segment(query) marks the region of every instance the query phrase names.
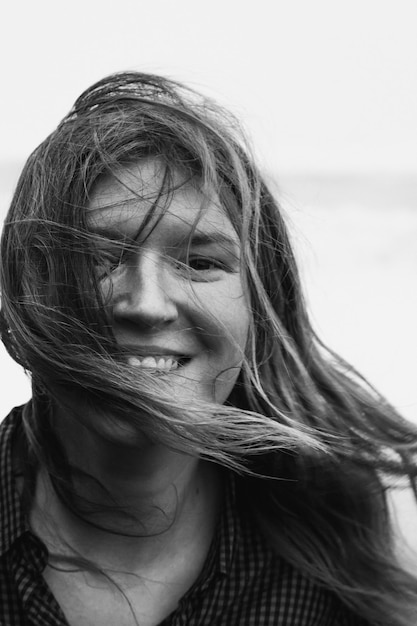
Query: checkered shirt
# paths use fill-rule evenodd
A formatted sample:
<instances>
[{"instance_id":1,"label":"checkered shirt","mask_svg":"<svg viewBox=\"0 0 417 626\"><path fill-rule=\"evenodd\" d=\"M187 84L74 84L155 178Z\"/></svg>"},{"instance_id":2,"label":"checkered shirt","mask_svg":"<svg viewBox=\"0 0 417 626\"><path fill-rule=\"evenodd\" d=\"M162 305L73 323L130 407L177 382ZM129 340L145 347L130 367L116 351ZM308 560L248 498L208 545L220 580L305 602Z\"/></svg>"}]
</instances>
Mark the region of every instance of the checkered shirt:
<instances>
[{"instance_id":1,"label":"checkered shirt","mask_svg":"<svg viewBox=\"0 0 417 626\"><path fill-rule=\"evenodd\" d=\"M162 626L365 626L364 622L350 613L333 594L320 588L286 562L275 555L263 538L252 519L245 511L244 503L238 503L232 476L218 527L202 572L193 586L183 597L175 611L162 622ZM20 426L23 407L18 407L0 424L0 626L69 626L66 618L41 574L48 561L48 553L43 543L32 533L15 484L12 461L12 438Z\"/></svg>"}]
</instances>

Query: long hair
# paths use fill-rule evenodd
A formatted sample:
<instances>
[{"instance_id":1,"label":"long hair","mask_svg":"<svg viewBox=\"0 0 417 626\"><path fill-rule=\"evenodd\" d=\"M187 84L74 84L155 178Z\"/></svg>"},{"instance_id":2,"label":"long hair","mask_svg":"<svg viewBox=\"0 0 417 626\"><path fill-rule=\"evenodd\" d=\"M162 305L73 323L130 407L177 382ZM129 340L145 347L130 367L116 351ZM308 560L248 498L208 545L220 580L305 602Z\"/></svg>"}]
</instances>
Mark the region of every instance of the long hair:
<instances>
[{"instance_id":1,"label":"long hair","mask_svg":"<svg viewBox=\"0 0 417 626\"><path fill-rule=\"evenodd\" d=\"M276 551L323 586L333 590L360 615L376 623L406 626L411 603L417 601L417 581L401 571L395 560L383 482L391 475L407 475L413 483L415 473L416 429L406 422L355 370L320 342L310 323L302 293L298 271L281 210L256 165L235 119L208 99L169 79L133 72L109 76L85 91L58 127L30 156L21 175L4 227L1 247L2 339L11 356L32 374L34 397L54 398L75 393L100 410L106 419L125 420L158 441L183 452L198 455L239 472L260 525ZM173 404L168 391L155 386L151 375L128 366L114 338L96 271L98 235L90 230L85 214L94 185L104 176L117 176L121 168L147 158L158 158L165 166L162 194L167 198L173 190L176 171L197 179L201 187L215 190L241 241L243 278L251 306L251 328L241 373L229 401L221 406L207 403ZM34 452L54 475L65 474L64 460L54 453L53 428L35 411L33 420L24 424Z\"/></svg>"}]
</instances>

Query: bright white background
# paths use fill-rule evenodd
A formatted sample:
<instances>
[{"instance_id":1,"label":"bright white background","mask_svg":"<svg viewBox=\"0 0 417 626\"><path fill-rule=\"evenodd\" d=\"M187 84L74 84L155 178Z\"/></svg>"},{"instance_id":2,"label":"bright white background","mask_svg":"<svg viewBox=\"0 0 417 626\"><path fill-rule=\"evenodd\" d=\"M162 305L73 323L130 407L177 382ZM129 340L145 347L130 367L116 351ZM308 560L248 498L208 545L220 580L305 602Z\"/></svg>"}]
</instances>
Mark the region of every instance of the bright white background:
<instances>
[{"instance_id":1,"label":"bright white background","mask_svg":"<svg viewBox=\"0 0 417 626\"><path fill-rule=\"evenodd\" d=\"M33 148L51 131L84 88L108 73L128 68L163 73L183 80L225 103L245 122L264 168L275 179L282 203L295 229L294 239L300 255L313 318L322 335L372 380L407 417L417 421L416 355L417 351L417 156L417 5L415 0L259 0L250 3L243 0L146 0L48 0L26 1L4 0L1 11L0 62L1 99L0 132L0 214L3 220L20 166ZM0 348L0 415L29 396L29 382Z\"/></svg>"},{"instance_id":2,"label":"bright white background","mask_svg":"<svg viewBox=\"0 0 417 626\"><path fill-rule=\"evenodd\" d=\"M256 136L256 142L270 166L279 170L297 168L364 168L415 171L414 155L417 135L415 113L417 105L416 36L416 0L290 0L256 0L209 0L146 1L136 0L40 0L36 2L3 0L1 37L2 123L0 155L5 158L24 156L51 130L79 93L92 82L113 71L132 68L168 73L213 93L241 113Z\"/></svg>"}]
</instances>

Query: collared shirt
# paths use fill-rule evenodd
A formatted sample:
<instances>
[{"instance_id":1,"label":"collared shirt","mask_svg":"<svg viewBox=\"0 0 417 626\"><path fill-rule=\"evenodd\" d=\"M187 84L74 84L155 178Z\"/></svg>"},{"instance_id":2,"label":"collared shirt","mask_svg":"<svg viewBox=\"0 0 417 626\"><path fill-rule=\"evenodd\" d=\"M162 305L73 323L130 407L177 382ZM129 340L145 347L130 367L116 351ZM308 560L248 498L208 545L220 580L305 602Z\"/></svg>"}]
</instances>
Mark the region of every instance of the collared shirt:
<instances>
[{"instance_id":1,"label":"collared shirt","mask_svg":"<svg viewBox=\"0 0 417 626\"><path fill-rule=\"evenodd\" d=\"M238 503L232 477L218 527L201 574L190 590L184 595L175 611L162 622L162 626L365 626L365 622L355 616L330 592L320 588L289 564L275 554L265 541L252 519ZM47 548L32 532L15 481L12 454L13 436L21 426L22 406L13 410L0 426L0 626L68 626L65 616L42 576L48 560Z\"/></svg>"}]
</instances>

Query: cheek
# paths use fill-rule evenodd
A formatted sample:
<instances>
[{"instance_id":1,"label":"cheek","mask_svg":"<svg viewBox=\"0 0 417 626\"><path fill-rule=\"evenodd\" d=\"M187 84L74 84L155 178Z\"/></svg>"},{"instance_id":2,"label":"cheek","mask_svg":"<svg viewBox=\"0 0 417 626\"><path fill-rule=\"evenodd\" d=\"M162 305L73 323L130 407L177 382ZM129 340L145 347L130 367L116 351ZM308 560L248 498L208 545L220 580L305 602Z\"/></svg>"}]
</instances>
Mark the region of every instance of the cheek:
<instances>
[{"instance_id":1,"label":"cheek","mask_svg":"<svg viewBox=\"0 0 417 626\"><path fill-rule=\"evenodd\" d=\"M250 321L250 310L248 301L243 292L240 278L233 276L234 280L222 281L221 285L217 284L216 289L208 289L201 294L199 309L205 320L204 325L200 324L200 328L204 328L206 340L217 345L218 350L223 354L223 358L232 360L244 353L247 340Z\"/></svg>"},{"instance_id":2,"label":"cheek","mask_svg":"<svg viewBox=\"0 0 417 626\"><path fill-rule=\"evenodd\" d=\"M250 321L250 309L248 300L243 291L240 279L235 281L230 281L220 301L220 307L218 311L218 319L222 320L225 327L228 331L232 340L243 350L245 349Z\"/></svg>"}]
</instances>

